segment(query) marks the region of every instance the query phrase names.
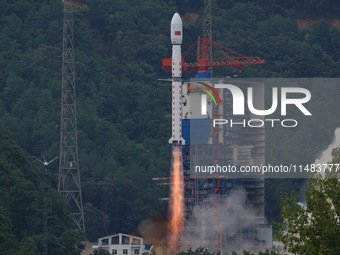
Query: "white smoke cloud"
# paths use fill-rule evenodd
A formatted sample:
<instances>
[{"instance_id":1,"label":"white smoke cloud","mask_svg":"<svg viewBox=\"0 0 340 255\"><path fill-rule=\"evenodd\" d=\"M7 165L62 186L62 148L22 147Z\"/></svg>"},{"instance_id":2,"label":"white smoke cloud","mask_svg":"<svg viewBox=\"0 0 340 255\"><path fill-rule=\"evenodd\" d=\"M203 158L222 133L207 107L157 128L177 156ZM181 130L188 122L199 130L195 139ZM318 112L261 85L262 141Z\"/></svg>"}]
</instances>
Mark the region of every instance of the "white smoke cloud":
<instances>
[{"instance_id":1,"label":"white smoke cloud","mask_svg":"<svg viewBox=\"0 0 340 255\"><path fill-rule=\"evenodd\" d=\"M340 147L340 127L339 127L335 130L334 134L334 138L332 142L327 149L323 151L315 161L315 164L325 164L331 161L332 159L332 158L331 154L333 149L337 147Z\"/></svg>"},{"instance_id":2,"label":"white smoke cloud","mask_svg":"<svg viewBox=\"0 0 340 255\"><path fill-rule=\"evenodd\" d=\"M249 250L254 249L254 242L252 242L250 237L249 243L245 237L246 233L241 231L244 229L249 229L254 230L259 223L263 223L263 218L259 219L256 215L255 210L248 205L245 205L247 195L244 188L239 187L230 193L219 201L215 203L215 206L199 205L195 206L193 215L194 216L187 221L186 229L182 235L181 246L182 250L195 249L203 247L212 252L220 250L222 254L231 253L233 251L241 252L244 250Z\"/></svg>"},{"instance_id":3,"label":"white smoke cloud","mask_svg":"<svg viewBox=\"0 0 340 255\"><path fill-rule=\"evenodd\" d=\"M331 161L332 161L332 155L331 155L334 148L340 147L340 127L338 127L334 132L334 137L332 142L328 147L328 148L321 153L320 153L319 157L315 160L314 164L326 164ZM323 178L324 177L324 173L322 173Z\"/></svg>"},{"instance_id":4,"label":"white smoke cloud","mask_svg":"<svg viewBox=\"0 0 340 255\"><path fill-rule=\"evenodd\" d=\"M331 155L334 148L340 147L340 127L337 127L334 132L334 136L333 140L329 146L325 150L321 152L317 158L315 159L314 164L327 164L328 162L332 161L332 155ZM300 193L300 198L301 202L299 202L299 205L303 207L306 207L306 198L305 200L306 191L308 187L308 181L305 181L305 182L301 188ZM321 173L323 177L324 177L324 173Z\"/></svg>"}]
</instances>

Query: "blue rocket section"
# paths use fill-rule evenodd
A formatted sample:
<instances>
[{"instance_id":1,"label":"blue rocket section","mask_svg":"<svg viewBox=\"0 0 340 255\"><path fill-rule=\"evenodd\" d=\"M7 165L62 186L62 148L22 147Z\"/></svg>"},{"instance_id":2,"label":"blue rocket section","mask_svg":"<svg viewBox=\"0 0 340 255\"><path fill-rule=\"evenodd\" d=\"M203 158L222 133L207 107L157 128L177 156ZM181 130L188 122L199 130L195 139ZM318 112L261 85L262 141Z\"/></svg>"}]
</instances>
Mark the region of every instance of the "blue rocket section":
<instances>
[{"instance_id":1,"label":"blue rocket section","mask_svg":"<svg viewBox=\"0 0 340 255\"><path fill-rule=\"evenodd\" d=\"M184 139L186 143L186 145L190 145L190 119L182 119L182 136Z\"/></svg>"},{"instance_id":2,"label":"blue rocket section","mask_svg":"<svg viewBox=\"0 0 340 255\"><path fill-rule=\"evenodd\" d=\"M209 79L213 77L212 76L210 72L199 72L197 73L195 78L198 78L203 79L201 78L205 79Z\"/></svg>"},{"instance_id":3,"label":"blue rocket section","mask_svg":"<svg viewBox=\"0 0 340 255\"><path fill-rule=\"evenodd\" d=\"M211 124L211 119L207 118L203 118L201 119L182 119L182 137L185 139L186 145L206 144L210 134L212 123Z\"/></svg>"}]
</instances>

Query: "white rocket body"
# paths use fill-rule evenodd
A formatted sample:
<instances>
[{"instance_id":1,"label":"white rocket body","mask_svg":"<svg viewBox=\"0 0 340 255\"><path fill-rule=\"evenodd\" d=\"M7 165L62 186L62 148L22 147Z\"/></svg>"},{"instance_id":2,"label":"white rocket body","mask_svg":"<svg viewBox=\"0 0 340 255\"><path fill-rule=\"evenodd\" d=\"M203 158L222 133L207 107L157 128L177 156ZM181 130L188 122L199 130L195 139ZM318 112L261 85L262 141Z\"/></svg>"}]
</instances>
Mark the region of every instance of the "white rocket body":
<instances>
[{"instance_id":1,"label":"white rocket body","mask_svg":"<svg viewBox=\"0 0 340 255\"><path fill-rule=\"evenodd\" d=\"M181 47L183 36L182 21L178 13L175 13L171 21L171 31L172 53L172 136L169 140L169 143L172 144L184 145L185 141L182 136L182 64Z\"/></svg>"}]
</instances>

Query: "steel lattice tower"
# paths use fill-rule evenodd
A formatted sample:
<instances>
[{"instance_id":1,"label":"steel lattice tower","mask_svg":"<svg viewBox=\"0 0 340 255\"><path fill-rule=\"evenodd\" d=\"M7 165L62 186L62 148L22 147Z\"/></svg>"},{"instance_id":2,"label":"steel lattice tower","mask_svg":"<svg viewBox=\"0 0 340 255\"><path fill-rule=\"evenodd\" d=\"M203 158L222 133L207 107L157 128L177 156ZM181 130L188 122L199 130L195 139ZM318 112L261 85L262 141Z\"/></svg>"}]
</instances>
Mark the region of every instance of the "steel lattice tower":
<instances>
[{"instance_id":1,"label":"steel lattice tower","mask_svg":"<svg viewBox=\"0 0 340 255\"><path fill-rule=\"evenodd\" d=\"M211 0L204 0L204 8L203 27L203 38L204 38L212 40L212 23L211 4L212 6ZM200 46L205 50L205 54L207 58L207 60L211 60L212 58L212 45L208 43L202 43L204 44ZM210 66L210 72L212 72L212 68Z\"/></svg>"},{"instance_id":2,"label":"steel lattice tower","mask_svg":"<svg viewBox=\"0 0 340 255\"><path fill-rule=\"evenodd\" d=\"M78 152L77 134L76 93L75 79L74 56L73 22L73 8L71 4L64 0L63 36L62 72L61 114L61 127L59 173L58 191L66 200L73 220L78 229L85 233L84 213L83 210L81 186Z\"/></svg>"},{"instance_id":3,"label":"steel lattice tower","mask_svg":"<svg viewBox=\"0 0 340 255\"><path fill-rule=\"evenodd\" d=\"M204 0L204 9L203 26L203 38L212 39L212 30L211 5L211 0Z\"/></svg>"}]
</instances>

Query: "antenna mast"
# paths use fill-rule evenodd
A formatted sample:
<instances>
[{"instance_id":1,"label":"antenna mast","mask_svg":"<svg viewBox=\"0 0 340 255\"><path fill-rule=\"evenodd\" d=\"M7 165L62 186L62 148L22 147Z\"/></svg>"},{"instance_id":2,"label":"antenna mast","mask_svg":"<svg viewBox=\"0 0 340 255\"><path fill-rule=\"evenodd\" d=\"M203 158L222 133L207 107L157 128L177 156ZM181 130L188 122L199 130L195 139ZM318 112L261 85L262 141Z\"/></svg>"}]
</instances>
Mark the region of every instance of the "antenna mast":
<instances>
[{"instance_id":1,"label":"antenna mast","mask_svg":"<svg viewBox=\"0 0 340 255\"><path fill-rule=\"evenodd\" d=\"M43 222L44 235L43 242L43 255L47 255L48 253L48 220L47 216L48 198L48 192L49 188L47 174L48 176L48 165L60 157L57 156L49 162L45 160L45 157L43 157L43 161L33 156L31 157L43 164L45 168L44 175L44 183L43 187L44 191L44 203Z\"/></svg>"},{"instance_id":2,"label":"antenna mast","mask_svg":"<svg viewBox=\"0 0 340 255\"><path fill-rule=\"evenodd\" d=\"M75 79L74 56L73 22L73 10L72 3L63 0L64 7L63 30L63 43L62 66L62 84L61 107L61 119L60 152L59 171L58 192L65 198L69 208L72 219L79 230L85 233L84 213L83 210L80 174L78 154L76 109L76 92Z\"/></svg>"}]
</instances>

